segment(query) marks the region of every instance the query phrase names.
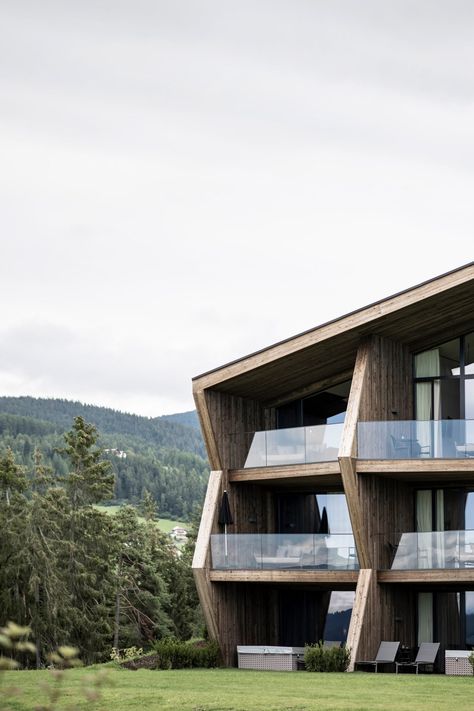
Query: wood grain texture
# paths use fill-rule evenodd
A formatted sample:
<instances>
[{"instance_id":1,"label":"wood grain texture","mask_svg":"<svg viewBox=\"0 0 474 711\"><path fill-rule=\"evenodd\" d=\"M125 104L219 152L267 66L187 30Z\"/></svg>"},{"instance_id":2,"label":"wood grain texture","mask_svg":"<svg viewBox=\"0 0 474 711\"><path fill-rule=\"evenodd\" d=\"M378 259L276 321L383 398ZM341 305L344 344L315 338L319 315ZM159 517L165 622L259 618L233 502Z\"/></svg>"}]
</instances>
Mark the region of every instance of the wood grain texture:
<instances>
[{"instance_id":1,"label":"wood grain texture","mask_svg":"<svg viewBox=\"0 0 474 711\"><path fill-rule=\"evenodd\" d=\"M361 569L359 572L354 602L347 638L346 645L349 649L351 654L350 663L347 671L350 672L354 671L355 662L358 658L359 645L365 614L370 587L374 584L374 574L372 569Z\"/></svg>"},{"instance_id":2,"label":"wood grain texture","mask_svg":"<svg viewBox=\"0 0 474 711\"><path fill-rule=\"evenodd\" d=\"M451 474L474 474L474 458L467 458L463 459L420 459L410 460L406 459L394 460L357 460L356 469L357 473L365 473L378 475L391 474L399 475L406 474L414 475L413 479L419 474L434 475L440 473L446 477Z\"/></svg>"},{"instance_id":3,"label":"wood grain texture","mask_svg":"<svg viewBox=\"0 0 474 711\"><path fill-rule=\"evenodd\" d=\"M338 460L351 523L361 568L372 568L363 510L359 499L358 482L356 472L356 463L354 457L356 450L356 437L360 406L364 396L364 389L367 382L371 351L371 344L366 338L360 345L357 355L344 424Z\"/></svg>"},{"instance_id":4,"label":"wood grain texture","mask_svg":"<svg viewBox=\"0 0 474 711\"><path fill-rule=\"evenodd\" d=\"M224 654L224 648L219 629L215 601L209 576L210 562L210 539L216 520L223 479L222 471L211 471L205 498L192 564L193 574L202 611L210 637L218 642L221 648L221 653Z\"/></svg>"},{"instance_id":5,"label":"wood grain texture","mask_svg":"<svg viewBox=\"0 0 474 711\"><path fill-rule=\"evenodd\" d=\"M264 482L301 479L331 477L337 480L341 483L339 463L335 460L334 462L316 463L300 465L290 465L279 467L272 467L232 470L229 473L229 480L234 483L239 482ZM320 484L324 487L324 481Z\"/></svg>"},{"instance_id":6,"label":"wood grain texture","mask_svg":"<svg viewBox=\"0 0 474 711\"><path fill-rule=\"evenodd\" d=\"M394 570L378 571L377 576L378 582L383 583L412 584L429 584L436 583L451 584L474 583L474 568L459 568L457 569L419 570Z\"/></svg>"},{"instance_id":7,"label":"wood grain texture","mask_svg":"<svg viewBox=\"0 0 474 711\"><path fill-rule=\"evenodd\" d=\"M358 571L312 570L293 569L289 570L212 570L210 573L210 580L214 582L232 582L275 583L285 583L306 584L311 583L323 586L330 586L331 589L354 589L357 583L358 577Z\"/></svg>"},{"instance_id":8,"label":"wood grain texture","mask_svg":"<svg viewBox=\"0 0 474 711\"><path fill-rule=\"evenodd\" d=\"M209 477L201 518L192 564L192 569L202 569L209 565L209 556L210 538L215 522L218 509L218 505L222 489L223 475L223 471L211 471Z\"/></svg>"},{"instance_id":9,"label":"wood grain texture","mask_svg":"<svg viewBox=\"0 0 474 711\"><path fill-rule=\"evenodd\" d=\"M201 430L206 447L211 469L218 470L222 470L222 465L215 434L210 416L205 393L202 389L195 390L193 394L200 423Z\"/></svg>"}]
</instances>

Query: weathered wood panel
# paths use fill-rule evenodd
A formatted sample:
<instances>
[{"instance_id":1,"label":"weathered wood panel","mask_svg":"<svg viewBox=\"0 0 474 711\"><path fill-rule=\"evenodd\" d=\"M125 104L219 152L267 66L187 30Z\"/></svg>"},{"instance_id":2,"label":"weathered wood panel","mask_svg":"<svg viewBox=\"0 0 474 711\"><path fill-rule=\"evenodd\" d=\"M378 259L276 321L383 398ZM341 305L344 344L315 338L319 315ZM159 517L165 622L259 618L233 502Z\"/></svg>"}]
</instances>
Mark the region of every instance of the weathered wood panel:
<instances>
[{"instance_id":1,"label":"weathered wood panel","mask_svg":"<svg viewBox=\"0 0 474 711\"><path fill-rule=\"evenodd\" d=\"M372 564L375 569L389 568L392 561L394 547L398 545L401 532L411 531L415 530L415 507L414 488L408 483L394 479L382 478L375 475L359 475L359 494L361 506L364 513L364 520Z\"/></svg>"},{"instance_id":2,"label":"weathered wood panel","mask_svg":"<svg viewBox=\"0 0 474 711\"><path fill-rule=\"evenodd\" d=\"M229 666L235 666L237 661L236 656L236 645L273 645L278 644L279 625L278 614L278 602L277 591L265 585L253 585L229 582L223 583L213 583L213 589L215 598L222 654L225 664Z\"/></svg>"},{"instance_id":3,"label":"weathered wood panel","mask_svg":"<svg viewBox=\"0 0 474 711\"><path fill-rule=\"evenodd\" d=\"M359 421L384 421L413 419L412 357L407 347L400 343L374 334L366 343L368 350L368 373L364 386L359 411Z\"/></svg>"},{"instance_id":4,"label":"weathered wood panel","mask_svg":"<svg viewBox=\"0 0 474 711\"><path fill-rule=\"evenodd\" d=\"M216 435L210 415L205 394L202 389L196 390L193 393L200 424L201 430L206 447L211 469L218 470L222 470L222 464L216 439Z\"/></svg>"},{"instance_id":5,"label":"weathered wood panel","mask_svg":"<svg viewBox=\"0 0 474 711\"><path fill-rule=\"evenodd\" d=\"M405 473L413 475L413 478L421 474L427 475L440 473L446 475L450 480L457 477L450 474L474 474L474 458L467 459L427 459L407 460L403 459L397 460L358 460L356 467L358 473L387 474L401 475Z\"/></svg>"},{"instance_id":6,"label":"weathered wood panel","mask_svg":"<svg viewBox=\"0 0 474 711\"><path fill-rule=\"evenodd\" d=\"M362 509L359 498L358 483L355 466L356 432L358 418L367 378L370 353L370 348L368 342L363 342L359 348L353 375L338 459L353 532L361 568L372 568Z\"/></svg>"},{"instance_id":7,"label":"weathered wood panel","mask_svg":"<svg viewBox=\"0 0 474 711\"><path fill-rule=\"evenodd\" d=\"M369 589L364 620L361 631L357 655L357 661L374 659L381 641L399 641L403 644L413 648L416 644L415 633L416 629L415 624L416 615L415 611L416 599L415 593L408 588L403 589L397 586L380 585L374 582Z\"/></svg>"},{"instance_id":8,"label":"weathered wood panel","mask_svg":"<svg viewBox=\"0 0 474 711\"><path fill-rule=\"evenodd\" d=\"M234 524L229 528L229 532L241 534L246 533L274 533L276 520L275 496L264 487L250 483L244 483L234 484L230 483L228 489L230 503Z\"/></svg>"},{"instance_id":9,"label":"weathered wood panel","mask_svg":"<svg viewBox=\"0 0 474 711\"><path fill-rule=\"evenodd\" d=\"M453 584L474 583L474 569L470 568L460 568L458 569L415 570L387 570L378 572L378 582L383 583L412 584L428 584L432 583Z\"/></svg>"},{"instance_id":10,"label":"weathered wood panel","mask_svg":"<svg viewBox=\"0 0 474 711\"><path fill-rule=\"evenodd\" d=\"M193 573L200 602L206 624L210 637L216 640L221 644L221 637L219 629L214 596L209 578L210 558L210 541L211 533L215 530L218 508L222 487L223 476L222 471L211 471L205 498L192 564Z\"/></svg>"},{"instance_id":11,"label":"weathered wood panel","mask_svg":"<svg viewBox=\"0 0 474 711\"><path fill-rule=\"evenodd\" d=\"M229 471L229 480L234 483L241 482L273 482L277 483L287 479L294 481L298 479L322 479L319 485L324 487L326 479L334 484L342 483L338 461L333 462L317 463L301 465L291 465L280 467L271 467L233 470Z\"/></svg>"},{"instance_id":12,"label":"weathered wood panel","mask_svg":"<svg viewBox=\"0 0 474 711\"><path fill-rule=\"evenodd\" d=\"M361 569L359 572L353 608L347 638L346 645L350 651L351 655L350 663L347 671L350 672L354 671L354 666L357 659L361 634L369 595L370 587L376 583L376 579L372 569Z\"/></svg>"},{"instance_id":13,"label":"weathered wood panel","mask_svg":"<svg viewBox=\"0 0 474 711\"><path fill-rule=\"evenodd\" d=\"M210 573L210 580L214 582L221 582L228 581L241 582L268 583L270 582L304 584L312 583L321 586L328 586L332 589L354 589L357 583L358 577L358 571L313 570L291 569L286 570L212 570Z\"/></svg>"},{"instance_id":14,"label":"weathered wood panel","mask_svg":"<svg viewBox=\"0 0 474 711\"><path fill-rule=\"evenodd\" d=\"M255 400L242 398L208 389L205 393L205 407L207 411L214 435L220 461L223 469L239 468L243 467L254 432L274 428L274 413L264 408L262 404Z\"/></svg>"}]
</instances>

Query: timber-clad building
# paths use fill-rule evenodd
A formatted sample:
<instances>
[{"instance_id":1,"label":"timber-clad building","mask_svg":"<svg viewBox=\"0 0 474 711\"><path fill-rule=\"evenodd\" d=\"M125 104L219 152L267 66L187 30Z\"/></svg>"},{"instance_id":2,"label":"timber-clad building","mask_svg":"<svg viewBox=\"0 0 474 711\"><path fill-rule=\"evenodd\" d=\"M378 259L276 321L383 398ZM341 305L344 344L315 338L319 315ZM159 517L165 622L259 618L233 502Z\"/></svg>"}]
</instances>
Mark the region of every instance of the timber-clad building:
<instances>
[{"instance_id":1,"label":"timber-clad building","mask_svg":"<svg viewBox=\"0 0 474 711\"><path fill-rule=\"evenodd\" d=\"M321 640L346 643L352 649L352 661L373 659L382 640L400 641L404 647L415 650L421 642L439 642L438 671L444 671L445 650L474 648L474 262L195 378L193 390L211 469L193 564L195 579L210 636L219 642L226 665L237 664L237 645L276 645L301 646ZM232 518L223 518L222 500L226 490Z\"/></svg>"}]
</instances>

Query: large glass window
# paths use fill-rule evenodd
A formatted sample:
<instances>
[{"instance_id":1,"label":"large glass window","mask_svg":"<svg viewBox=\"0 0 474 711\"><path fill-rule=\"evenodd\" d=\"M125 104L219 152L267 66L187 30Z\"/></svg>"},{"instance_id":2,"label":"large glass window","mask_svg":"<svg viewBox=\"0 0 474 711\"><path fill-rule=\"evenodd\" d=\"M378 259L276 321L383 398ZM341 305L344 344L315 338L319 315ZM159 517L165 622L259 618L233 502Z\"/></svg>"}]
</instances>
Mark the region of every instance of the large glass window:
<instances>
[{"instance_id":1,"label":"large glass window","mask_svg":"<svg viewBox=\"0 0 474 711\"><path fill-rule=\"evenodd\" d=\"M346 642L355 596L355 591L332 591L325 621L323 639L325 641L333 641L342 643Z\"/></svg>"},{"instance_id":2,"label":"large glass window","mask_svg":"<svg viewBox=\"0 0 474 711\"><path fill-rule=\"evenodd\" d=\"M440 642L440 652L437 659L438 667L443 668L444 649L469 649L474 647L474 590L446 592L448 591L418 592L417 619L418 623L417 635L418 643L436 641Z\"/></svg>"},{"instance_id":3,"label":"large glass window","mask_svg":"<svg viewBox=\"0 0 474 711\"><path fill-rule=\"evenodd\" d=\"M285 493L278 494L277 503L277 533L305 533L352 534L352 529L345 494L341 492L319 493Z\"/></svg>"},{"instance_id":4,"label":"large glass window","mask_svg":"<svg viewBox=\"0 0 474 711\"><path fill-rule=\"evenodd\" d=\"M277 408L277 425L278 429L340 423L344 421L350 389L351 381L346 381L313 395L290 402Z\"/></svg>"},{"instance_id":5,"label":"large glass window","mask_svg":"<svg viewBox=\"0 0 474 711\"><path fill-rule=\"evenodd\" d=\"M416 532L442 531L455 531L474 530L474 492L467 488L453 487L432 489L421 489L416 492Z\"/></svg>"},{"instance_id":6,"label":"large glass window","mask_svg":"<svg viewBox=\"0 0 474 711\"><path fill-rule=\"evenodd\" d=\"M415 355L414 360L415 395L415 415L417 420L455 420L474 419L474 332L441 344L435 348Z\"/></svg>"}]
</instances>

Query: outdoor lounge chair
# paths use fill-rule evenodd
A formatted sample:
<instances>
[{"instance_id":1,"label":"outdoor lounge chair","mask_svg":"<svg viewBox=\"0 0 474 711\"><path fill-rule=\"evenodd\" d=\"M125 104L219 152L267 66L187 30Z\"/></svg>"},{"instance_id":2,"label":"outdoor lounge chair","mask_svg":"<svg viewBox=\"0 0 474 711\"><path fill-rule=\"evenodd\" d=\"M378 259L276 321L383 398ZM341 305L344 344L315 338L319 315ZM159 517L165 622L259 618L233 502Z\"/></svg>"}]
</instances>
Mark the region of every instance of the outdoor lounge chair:
<instances>
[{"instance_id":1,"label":"outdoor lounge chair","mask_svg":"<svg viewBox=\"0 0 474 711\"><path fill-rule=\"evenodd\" d=\"M396 673L398 674L399 667L416 667L416 674L418 674L419 666L424 665L433 665L434 663L439 649L440 643L421 643L416 657L413 662L396 662Z\"/></svg>"},{"instance_id":2,"label":"outdoor lounge chair","mask_svg":"<svg viewBox=\"0 0 474 711\"><path fill-rule=\"evenodd\" d=\"M378 671L378 666L382 664L391 664L395 663L395 659L397 654L400 643L399 641L394 642L382 641L380 644L375 660L357 661L354 666L364 665L373 666L376 674Z\"/></svg>"}]
</instances>

